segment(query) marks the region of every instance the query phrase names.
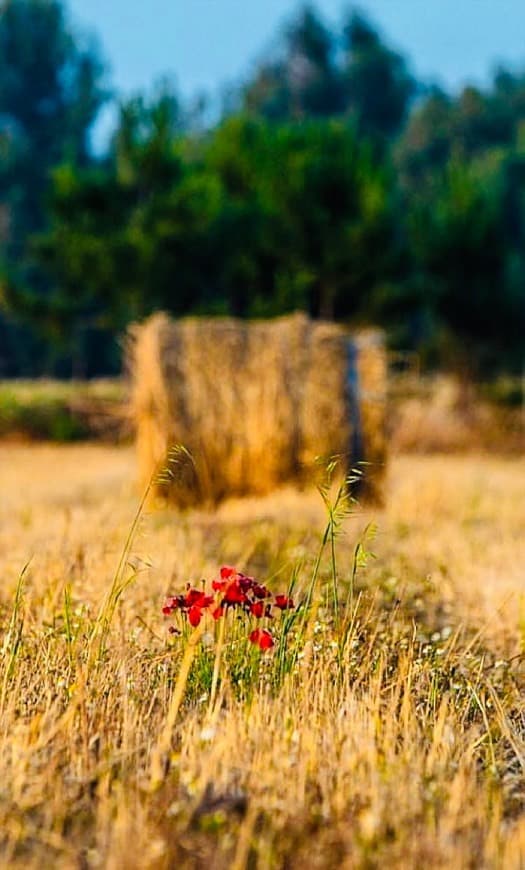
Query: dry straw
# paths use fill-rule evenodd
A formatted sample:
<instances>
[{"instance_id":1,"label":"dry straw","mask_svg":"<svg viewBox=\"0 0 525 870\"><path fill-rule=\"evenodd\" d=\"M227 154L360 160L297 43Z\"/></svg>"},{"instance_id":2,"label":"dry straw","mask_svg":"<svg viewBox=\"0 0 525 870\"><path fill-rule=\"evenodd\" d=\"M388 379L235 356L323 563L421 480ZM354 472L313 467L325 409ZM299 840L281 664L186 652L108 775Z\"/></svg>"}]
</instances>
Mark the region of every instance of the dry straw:
<instances>
[{"instance_id":1,"label":"dry straw","mask_svg":"<svg viewBox=\"0 0 525 870\"><path fill-rule=\"evenodd\" d=\"M342 456L347 469L362 461L367 494L379 497L385 460L385 431L386 359L382 333L370 330L351 336L338 324L315 321L300 313L270 321L244 321L226 318L173 320L160 313L131 328L127 359L133 380L133 411L136 425L139 473L144 484L165 462L173 445L181 444L191 452L195 466L181 465L177 486L171 486L167 480L160 481L155 490L182 505L221 501L224 497L268 492L285 482L310 480L318 457Z\"/></svg>"}]
</instances>

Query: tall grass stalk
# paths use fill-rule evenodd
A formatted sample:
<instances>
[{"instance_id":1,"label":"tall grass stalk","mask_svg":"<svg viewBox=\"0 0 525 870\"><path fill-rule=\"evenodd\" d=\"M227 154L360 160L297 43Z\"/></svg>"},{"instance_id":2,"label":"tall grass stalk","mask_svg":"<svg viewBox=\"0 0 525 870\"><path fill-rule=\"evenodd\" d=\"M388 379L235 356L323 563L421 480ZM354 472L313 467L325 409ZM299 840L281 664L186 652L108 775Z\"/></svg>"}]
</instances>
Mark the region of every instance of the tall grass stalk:
<instances>
[{"instance_id":1,"label":"tall grass stalk","mask_svg":"<svg viewBox=\"0 0 525 870\"><path fill-rule=\"evenodd\" d=\"M98 636L98 647L97 656L99 660L103 657L106 641L117 605L123 593L136 579L137 573L133 572L130 576L124 579L124 573L131 548L143 513L154 487L167 482L177 483L178 475L187 464L192 462L191 454L181 445L175 445L169 452L167 457L152 475L144 491L128 531L127 535L111 585L104 599L93 627L88 648L88 661L92 662L93 656L94 643Z\"/></svg>"},{"instance_id":2,"label":"tall grass stalk","mask_svg":"<svg viewBox=\"0 0 525 870\"><path fill-rule=\"evenodd\" d=\"M6 662L4 669L4 673L0 698L0 712L4 712L7 690L16 666L17 657L22 645L23 629L24 621L21 613L23 601L25 576L29 567L30 562L26 562L19 575L16 587L13 607L7 632L5 636L2 649L3 657Z\"/></svg>"},{"instance_id":3,"label":"tall grass stalk","mask_svg":"<svg viewBox=\"0 0 525 870\"><path fill-rule=\"evenodd\" d=\"M210 693L209 707L210 713L212 712L214 707L219 679L221 660L224 643L226 620L225 616L219 620L218 631L212 679Z\"/></svg>"},{"instance_id":4,"label":"tall grass stalk","mask_svg":"<svg viewBox=\"0 0 525 870\"><path fill-rule=\"evenodd\" d=\"M73 641L72 620L71 609L72 611L71 594L71 584L66 584L64 588L64 620L68 659L71 670L73 667Z\"/></svg>"},{"instance_id":5,"label":"tall grass stalk","mask_svg":"<svg viewBox=\"0 0 525 870\"><path fill-rule=\"evenodd\" d=\"M149 787L152 792L162 784L166 771L169 766L169 752L171 745L174 728L185 691L190 671L205 628L204 619L192 632L188 638L169 705L167 714L157 742L151 751L151 755L149 779Z\"/></svg>"}]
</instances>

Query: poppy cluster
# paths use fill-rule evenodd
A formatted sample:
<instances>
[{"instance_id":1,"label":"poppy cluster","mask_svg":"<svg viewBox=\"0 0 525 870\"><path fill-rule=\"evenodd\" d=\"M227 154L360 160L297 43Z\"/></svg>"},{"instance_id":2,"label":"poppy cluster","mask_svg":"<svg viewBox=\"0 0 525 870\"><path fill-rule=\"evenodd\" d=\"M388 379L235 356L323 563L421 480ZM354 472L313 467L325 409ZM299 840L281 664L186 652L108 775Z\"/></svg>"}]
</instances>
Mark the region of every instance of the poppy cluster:
<instances>
[{"instance_id":1,"label":"poppy cluster","mask_svg":"<svg viewBox=\"0 0 525 870\"><path fill-rule=\"evenodd\" d=\"M204 612L208 612L216 620L225 615L228 610L236 610L259 619L273 619L273 608L283 611L294 608L293 599L283 594L274 595L267 587L251 577L245 575L230 566L222 566L219 578L211 582L213 594L207 594L189 584L185 593L168 597L162 611L167 617L178 612L186 615L191 627L197 627L200 623ZM256 628L249 634L249 640L263 651L270 649L275 645L271 632L267 629Z\"/></svg>"}]
</instances>

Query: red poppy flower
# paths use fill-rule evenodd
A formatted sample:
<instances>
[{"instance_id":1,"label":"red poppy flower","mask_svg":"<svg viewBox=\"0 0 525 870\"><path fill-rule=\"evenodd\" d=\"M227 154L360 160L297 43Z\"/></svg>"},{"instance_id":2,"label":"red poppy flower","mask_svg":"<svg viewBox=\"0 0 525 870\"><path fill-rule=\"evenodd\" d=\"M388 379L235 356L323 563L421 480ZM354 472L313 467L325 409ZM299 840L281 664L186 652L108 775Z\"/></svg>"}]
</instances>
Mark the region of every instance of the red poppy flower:
<instances>
[{"instance_id":1,"label":"red poppy flower","mask_svg":"<svg viewBox=\"0 0 525 870\"><path fill-rule=\"evenodd\" d=\"M262 651L266 651L270 649L274 646L274 639L268 630L264 629L254 629L249 636L249 640L254 644L258 645Z\"/></svg>"},{"instance_id":2,"label":"red poppy flower","mask_svg":"<svg viewBox=\"0 0 525 870\"><path fill-rule=\"evenodd\" d=\"M194 606L205 607L214 600L211 596L207 596L200 590L191 587L186 594L184 601L185 606L188 607Z\"/></svg>"},{"instance_id":3,"label":"red poppy flower","mask_svg":"<svg viewBox=\"0 0 525 870\"><path fill-rule=\"evenodd\" d=\"M185 605L190 607L194 605L199 601L202 596L202 592L199 590L194 588L190 588L186 594L185 599Z\"/></svg>"},{"instance_id":4,"label":"red poppy flower","mask_svg":"<svg viewBox=\"0 0 525 870\"><path fill-rule=\"evenodd\" d=\"M253 586L253 593L256 598L261 599L267 598L271 596L271 594L268 589L264 585L255 583Z\"/></svg>"},{"instance_id":5,"label":"red poppy flower","mask_svg":"<svg viewBox=\"0 0 525 870\"><path fill-rule=\"evenodd\" d=\"M220 575L222 580L228 579L237 574L236 569L230 566L222 566L220 569Z\"/></svg>"},{"instance_id":6,"label":"red poppy flower","mask_svg":"<svg viewBox=\"0 0 525 870\"><path fill-rule=\"evenodd\" d=\"M234 581L230 583L225 591L224 598L224 603L232 605L239 604L243 604L247 603L247 599L246 594L242 591L237 583Z\"/></svg>"},{"instance_id":7,"label":"red poppy flower","mask_svg":"<svg viewBox=\"0 0 525 870\"><path fill-rule=\"evenodd\" d=\"M261 618L264 613L264 605L262 601L256 601L250 605L250 612L257 618Z\"/></svg>"},{"instance_id":8,"label":"red poppy flower","mask_svg":"<svg viewBox=\"0 0 525 870\"><path fill-rule=\"evenodd\" d=\"M274 641L272 636L268 630L263 629L260 636L259 641L259 647L264 651L269 649L274 646Z\"/></svg>"},{"instance_id":9,"label":"red poppy flower","mask_svg":"<svg viewBox=\"0 0 525 870\"><path fill-rule=\"evenodd\" d=\"M275 595L275 604L280 610L292 609L294 608L294 604L292 599L283 594Z\"/></svg>"},{"instance_id":10,"label":"red poppy flower","mask_svg":"<svg viewBox=\"0 0 525 870\"><path fill-rule=\"evenodd\" d=\"M190 623L194 628L198 626L201 620L202 616L202 612L200 607L194 605L189 609L188 614L188 619Z\"/></svg>"},{"instance_id":11,"label":"red poppy flower","mask_svg":"<svg viewBox=\"0 0 525 870\"><path fill-rule=\"evenodd\" d=\"M226 614L227 610L236 608L246 615L251 615L258 619L264 618L273 619L272 609L274 605L282 610L294 608L293 601L285 595L273 596L266 586L257 582L254 578L243 574L230 566L221 566L220 576L211 583L214 594L208 595L202 590L187 584L185 593L167 597L162 612L167 616L172 616L177 610L187 615L189 624L195 629L201 622L204 610L208 609L215 621ZM249 636L250 641L259 647L260 651L267 651L275 645L274 639L268 629L255 629ZM171 628L174 633L180 633L178 629Z\"/></svg>"},{"instance_id":12,"label":"red poppy flower","mask_svg":"<svg viewBox=\"0 0 525 870\"><path fill-rule=\"evenodd\" d=\"M216 591L223 591L228 587L231 582L235 582L237 578L237 573L236 569L230 566L223 566L220 570L220 579L212 581L212 589Z\"/></svg>"},{"instance_id":13,"label":"red poppy flower","mask_svg":"<svg viewBox=\"0 0 525 870\"><path fill-rule=\"evenodd\" d=\"M185 601L184 596L181 595L177 596L172 596L168 597L162 611L166 615L170 615L174 611L178 609L183 609L185 605Z\"/></svg>"},{"instance_id":14,"label":"red poppy flower","mask_svg":"<svg viewBox=\"0 0 525 870\"><path fill-rule=\"evenodd\" d=\"M245 592L249 591L256 585L256 581L252 578L245 575L238 573L236 579L240 589Z\"/></svg>"}]
</instances>

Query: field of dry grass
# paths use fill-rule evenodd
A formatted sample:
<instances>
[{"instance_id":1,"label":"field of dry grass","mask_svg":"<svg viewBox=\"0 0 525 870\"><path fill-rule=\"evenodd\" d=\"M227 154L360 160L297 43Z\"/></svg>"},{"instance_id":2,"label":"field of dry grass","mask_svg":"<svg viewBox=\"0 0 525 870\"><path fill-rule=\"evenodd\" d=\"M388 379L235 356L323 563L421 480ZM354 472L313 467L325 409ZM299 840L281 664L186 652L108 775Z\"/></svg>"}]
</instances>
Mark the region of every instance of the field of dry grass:
<instances>
[{"instance_id":1,"label":"field of dry grass","mask_svg":"<svg viewBox=\"0 0 525 870\"><path fill-rule=\"evenodd\" d=\"M337 528L335 573L329 537L316 569L327 513L318 494L286 490L267 498L226 503L216 512L143 514L120 572L115 573L137 508L132 450L100 446L0 445L0 625L0 864L9 867L144 868L525 867L525 674L522 655L525 651L525 465L522 459L480 456L399 456L390 465L386 508L355 512ZM275 620L276 649L261 655L250 646L231 613L224 622L202 624L195 634L169 635L161 610L166 594L215 576L221 563L235 565L282 592L295 577L294 600L304 606L288 632ZM364 531L370 522L378 524L374 539ZM226 626L219 655L219 626ZM210 690L218 667L217 693Z\"/></svg>"}]
</instances>

